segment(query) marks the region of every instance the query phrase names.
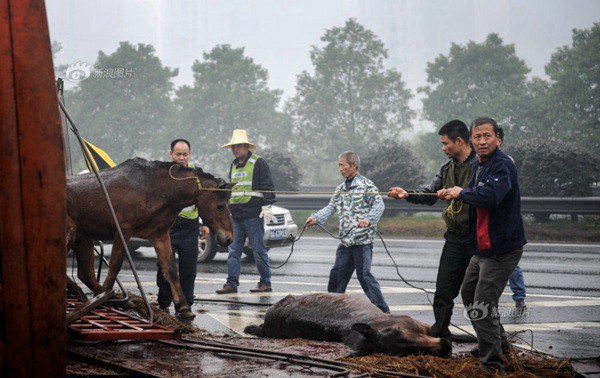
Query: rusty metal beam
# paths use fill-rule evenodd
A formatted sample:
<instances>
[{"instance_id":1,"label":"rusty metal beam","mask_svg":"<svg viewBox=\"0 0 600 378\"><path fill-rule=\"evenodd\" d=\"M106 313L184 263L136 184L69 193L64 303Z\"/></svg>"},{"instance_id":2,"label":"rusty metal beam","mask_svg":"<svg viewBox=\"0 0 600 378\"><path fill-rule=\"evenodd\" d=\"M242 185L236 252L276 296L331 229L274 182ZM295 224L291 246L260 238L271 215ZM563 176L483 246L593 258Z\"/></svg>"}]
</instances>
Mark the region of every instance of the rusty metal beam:
<instances>
[{"instance_id":1,"label":"rusty metal beam","mask_svg":"<svg viewBox=\"0 0 600 378\"><path fill-rule=\"evenodd\" d=\"M173 340L181 338L181 333L168 328L128 314L124 312L105 306L100 306L79 317L79 318L68 326L69 333L78 339L86 341L141 340ZM85 303L75 299L69 298L67 301L67 311L72 312Z\"/></svg>"},{"instance_id":2,"label":"rusty metal beam","mask_svg":"<svg viewBox=\"0 0 600 378\"><path fill-rule=\"evenodd\" d=\"M65 163L48 29L44 2L32 0L0 0L0 152L0 239L0 269L2 312L0 316L0 376L64 376L66 371L65 298L66 276L65 240L66 192Z\"/></svg>"},{"instance_id":3,"label":"rusty metal beam","mask_svg":"<svg viewBox=\"0 0 600 378\"><path fill-rule=\"evenodd\" d=\"M93 298L88 302L84 302L81 306L69 312L67 316L66 323L67 326L72 323L79 319L97 307L105 303L106 301L114 296L114 290L109 290L111 291L104 292L98 295Z\"/></svg>"}]
</instances>

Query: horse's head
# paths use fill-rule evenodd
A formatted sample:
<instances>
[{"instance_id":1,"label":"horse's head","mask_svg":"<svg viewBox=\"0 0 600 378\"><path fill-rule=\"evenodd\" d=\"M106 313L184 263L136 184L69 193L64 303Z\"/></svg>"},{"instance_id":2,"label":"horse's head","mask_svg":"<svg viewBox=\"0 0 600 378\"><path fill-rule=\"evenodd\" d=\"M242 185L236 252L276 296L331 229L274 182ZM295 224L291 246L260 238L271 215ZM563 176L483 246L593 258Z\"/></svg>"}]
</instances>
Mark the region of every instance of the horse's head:
<instances>
[{"instance_id":1,"label":"horse's head","mask_svg":"<svg viewBox=\"0 0 600 378\"><path fill-rule=\"evenodd\" d=\"M221 246L228 246L233 240L233 227L229 207L229 201L231 194L230 190L236 183L228 183L221 179L216 178L209 174L202 172L197 172L203 189L218 189L216 190L201 190L196 204L200 216L205 224L210 228L211 232L215 235L218 242Z\"/></svg>"}]
</instances>

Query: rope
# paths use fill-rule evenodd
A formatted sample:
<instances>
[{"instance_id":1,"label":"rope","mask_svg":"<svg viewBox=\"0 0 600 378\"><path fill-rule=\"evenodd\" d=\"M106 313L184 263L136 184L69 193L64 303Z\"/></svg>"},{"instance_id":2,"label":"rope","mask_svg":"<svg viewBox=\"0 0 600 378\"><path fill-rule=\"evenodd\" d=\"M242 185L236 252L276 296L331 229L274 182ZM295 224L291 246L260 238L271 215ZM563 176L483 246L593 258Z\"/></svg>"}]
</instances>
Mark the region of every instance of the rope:
<instances>
[{"instance_id":1,"label":"rope","mask_svg":"<svg viewBox=\"0 0 600 378\"><path fill-rule=\"evenodd\" d=\"M342 195L364 195L368 194L379 195L387 195L390 191L360 191L352 192L318 191L303 191L281 190L253 190L251 191L260 193L285 194L314 194L333 195L337 194ZM225 191L230 192L235 191L234 189L218 188L203 188L200 190L213 191ZM429 193L418 192L414 193L410 193L410 195L417 195L434 196L438 195L435 193ZM185 179L193 179L191 176ZM182 180L180 177L179 179L172 177L177 180Z\"/></svg>"},{"instance_id":2,"label":"rope","mask_svg":"<svg viewBox=\"0 0 600 378\"><path fill-rule=\"evenodd\" d=\"M169 168L169 175L173 180L180 181L192 179L192 180L196 180L197 185L199 190L203 190L218 189L216 188L203 188L199 179L197 176L180 178L175 177L172 173L172 169L178 165L174 164ZM225 189L223 190L227 190L229 189Z\"/></svg>"}]
</instances>

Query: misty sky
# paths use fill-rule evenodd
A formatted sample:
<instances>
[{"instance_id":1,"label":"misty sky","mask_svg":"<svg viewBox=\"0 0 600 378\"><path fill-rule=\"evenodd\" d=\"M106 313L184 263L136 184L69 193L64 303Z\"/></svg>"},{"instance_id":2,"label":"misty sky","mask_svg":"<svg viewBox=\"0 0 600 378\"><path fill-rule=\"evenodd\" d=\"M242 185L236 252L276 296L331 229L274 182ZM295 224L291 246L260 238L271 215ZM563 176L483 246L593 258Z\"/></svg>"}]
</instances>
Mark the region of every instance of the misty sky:
<instances>
[{"instance_id":1,"label":"misty sky","mask_svg":"<svg viewBox=\"0 0 600 378\"><path fill-rule=\"evenodd\" d=\"M423 0L274 0L254 1L232 0L111 0L107 1L75 0L46 0L51 39L61 43L64 49L56 56L57 64L70 64L80 61L93 64L100 49L109 55L115 51L120 41L152 44L164 65L181 69L174 81L177 86L193 82L191 68L193 62L218 44L230 44L234 47L245 47L246 54L269 70L271 88L284 90L284 98L293 95L296 75L303 70L312 70L309 54L311 45L322 46L320 39L325 29L342 25L351 16L379 36L389 50L388 66L396 68L413 91L426 83L426 64L440 54L447 54L452 42L465 44L470 40L481 42L490 32L498 32L505 42L515 44L517 54L525 60L534 75L544 75L544 67L557 47L571 43L572 28L588 28L600 20L600 1L596 0L437 0L433 1ZM420 107L420 101L413 101L414 108Z\"/></svg>"}]
</instances>

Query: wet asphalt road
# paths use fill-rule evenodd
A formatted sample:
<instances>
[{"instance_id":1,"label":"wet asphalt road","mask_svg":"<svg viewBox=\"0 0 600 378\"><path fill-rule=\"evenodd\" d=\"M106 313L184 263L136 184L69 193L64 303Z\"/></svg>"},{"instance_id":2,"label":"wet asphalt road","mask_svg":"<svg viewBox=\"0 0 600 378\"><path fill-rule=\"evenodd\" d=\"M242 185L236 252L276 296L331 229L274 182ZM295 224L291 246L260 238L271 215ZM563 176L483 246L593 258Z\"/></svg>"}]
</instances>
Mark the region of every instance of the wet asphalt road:
<instances>
[{"instance_id":1,"label":"wet asphalt road","mask_svg":"<svg viewBox=\"0 0 600 378\"><path fill-rule=\"evenodd\" d=\"M501 320L507 332L513 333L516 344L525 347L532 344L538 350L559 357L596 357L600 355L600 245L550 244L531 243L527 245L520 265L523 270L527 287L527 311L521 315L515 312L509 287L501 297ZM227 273L225 253L219 253L211 263L199 264L195 294L197 299L225 299L259 303L273 303L290 293L295 294L326 291L328 275L334 260L336 241L328 237L305 237L297 243L290 261L284 267L272 271L273 293L255 294L247 292L257 284L258 276L252 259L243 259L240 293L220 296L213 292L224 284ZM433 323L433 315L426 294L403 283L397 273L393 263L380 242L376 242L374 247L373 272L380 282L385 297L393 313L407 314L423 322ZM386 239L386 244L403 277L412 284L433 291L443 240ZM194 308L207 310L195 318L195 325L217 333L240 334L246 325L260 322L266 307L206 302L199 302ZM142 248L133 256L146 292L151 300L155 300L156 289L155 280L156 263L153 248ZM458 300L454 310L453 323L471 332L473 328L463 314L464 309ZM272 267L284 262L290 252L290 247L272 249L269 253ZM137 292L129 266L125 262L120 278L132 292ZM354 276L346 292L355 295L365 295Z\"/></svg>"}]
</instances>

